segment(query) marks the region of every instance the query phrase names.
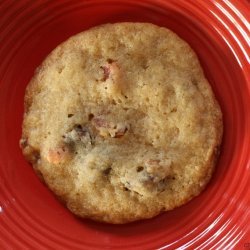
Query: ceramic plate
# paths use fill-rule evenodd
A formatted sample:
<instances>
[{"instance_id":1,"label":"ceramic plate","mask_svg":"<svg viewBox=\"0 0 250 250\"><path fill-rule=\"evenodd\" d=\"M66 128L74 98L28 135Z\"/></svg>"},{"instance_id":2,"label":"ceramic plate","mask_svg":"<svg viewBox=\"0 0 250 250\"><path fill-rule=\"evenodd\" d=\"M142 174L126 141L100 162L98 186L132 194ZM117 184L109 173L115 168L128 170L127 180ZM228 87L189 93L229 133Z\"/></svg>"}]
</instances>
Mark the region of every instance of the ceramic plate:
<instances>
[{"instance_id":1,"label":"ceramic plate","mask_svg":"<svg viewBox=\"0 0 250 250\"><path fill-rule=\"evenodd\" d=\"M0 249L168 249L250 249L250 87L250 33L249 29L250 13L250 2L246 0L143 0L139 1L133 0L87 0L83 1L71 0L50 1L44 0L18 0L1 0L0 5L0 177ZM105 23L122 21L149 22L170 28L189 43L198 55L207 77L222 108L224 125L224 135L220 158L211 182L202 194L184 206L151 219L125 225L109 225L76 218L56 200L52 193L38 180L31 167L24 159L18 144L21 133L24 91L36 68L50 51L70 36L94 26Z\"/></svg>"}]
</instances>

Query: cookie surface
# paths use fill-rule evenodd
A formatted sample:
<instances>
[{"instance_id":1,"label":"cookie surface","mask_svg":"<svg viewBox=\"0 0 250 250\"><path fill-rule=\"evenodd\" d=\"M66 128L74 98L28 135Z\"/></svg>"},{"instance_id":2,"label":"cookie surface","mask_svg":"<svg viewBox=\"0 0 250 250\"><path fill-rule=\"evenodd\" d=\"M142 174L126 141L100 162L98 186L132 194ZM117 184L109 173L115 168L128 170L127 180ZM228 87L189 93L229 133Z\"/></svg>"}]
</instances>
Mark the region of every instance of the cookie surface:
<instances>
[{"instance_id":1,"label":"cookie surface","mask_svg":"<svg viewBox=\"0 0 250 250\"><path fill-rule=\"evenodd\" d=\"M182 205L201 192L211 178L221 141L222 131L222 115L208 82L204 76L196 55L188 45L170 30L146 23L116 23L96 27L76 35L60 45L49 55L37 70L26 91L22 138L20 142L24 155L48 186L66 205L77 216L91 218L98 221L113 223L123 223L152 217L160 213Z\"/></svg>"}]
</instances>

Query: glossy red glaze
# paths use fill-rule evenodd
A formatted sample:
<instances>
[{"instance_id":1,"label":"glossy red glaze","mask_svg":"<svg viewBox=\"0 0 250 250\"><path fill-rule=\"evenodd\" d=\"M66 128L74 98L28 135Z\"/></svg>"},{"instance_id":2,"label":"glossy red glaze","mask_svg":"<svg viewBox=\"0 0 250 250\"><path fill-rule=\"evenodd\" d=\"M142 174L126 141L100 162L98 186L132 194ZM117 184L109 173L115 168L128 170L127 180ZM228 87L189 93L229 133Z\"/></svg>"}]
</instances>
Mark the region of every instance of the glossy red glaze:
<instances>
[{"instance_id":1,"label":"glossy red glaze","mask_svg":"<svg viewBox=\"0 0 250 250\"><path fill-rule=\"evenodd\" d=\"M145 0L141 1L131 0L114 1L110 0L88 1L67 0L55 1L23 1L1 0L0 5L0 172L0 249L154 249L158 248L171 249L179 248L184 249L250 249L250 136L249 132L250 124L250 40L249 35L250 5L248 0L213 0L209 1L195 0ZM224 116L224 135L221 155L212 181L201 195L182 207L149 220L123 225L108 225L77 219L57 201L47 188L40 182L24 159L18 146L21 130L24 91L35 69L49 52L68 37L93 26L104 23L130 21L150 22L172 29L190 44L197 53L222 108Z\"/></svg>"}]
</instances>

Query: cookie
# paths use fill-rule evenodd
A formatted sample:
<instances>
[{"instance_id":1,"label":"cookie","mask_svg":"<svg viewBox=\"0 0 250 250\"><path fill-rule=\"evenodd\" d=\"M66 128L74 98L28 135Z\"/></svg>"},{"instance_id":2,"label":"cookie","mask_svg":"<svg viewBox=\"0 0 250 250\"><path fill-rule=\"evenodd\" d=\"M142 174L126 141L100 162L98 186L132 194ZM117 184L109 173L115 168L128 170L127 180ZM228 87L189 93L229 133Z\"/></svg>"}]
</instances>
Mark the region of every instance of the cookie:
<instances>
[{"instance_id":1,"label":"cookie","mask_svg":"<svg viewBox=\"0 0 250 250\"><path fill-rule=\"evenodd\" d=\"M110 223L124 223L153 217L162 212L174 209L186 203L202 191L212 176L221 141L223 127L221 110L205 77L196 55L187 43L170 30L147 23L118 23L98 26L73 36L53 50L36 71L26 90L22 138L20 142L24 156L33 166L36 172L56 195L77 216Z\"/></svg>"}]
</instances>

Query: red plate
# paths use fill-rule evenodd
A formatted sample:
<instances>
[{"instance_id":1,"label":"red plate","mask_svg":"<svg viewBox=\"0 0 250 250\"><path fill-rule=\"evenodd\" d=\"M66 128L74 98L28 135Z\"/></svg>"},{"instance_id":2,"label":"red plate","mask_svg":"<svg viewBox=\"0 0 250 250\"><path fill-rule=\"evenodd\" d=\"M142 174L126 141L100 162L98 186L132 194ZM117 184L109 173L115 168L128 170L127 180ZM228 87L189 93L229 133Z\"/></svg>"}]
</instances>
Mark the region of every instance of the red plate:
<instances>
[{"instance_id":1,"label":"red plate","mask_svg":"<svg viewBox=\"0 0 250 250\"><path fill-rule=\"evenodd\" d=\"M165 249L250 249L250 131L250 40L249 36L250 4L248 0L212 0L208 1L196 0L145 0L141 1L131 0L122 0L118 1L106 0L79 1L73 0L48 1L44 0L30 1L1 1L0 2L0 170L0 249L7 249L154 249L158 248ZM49 52L68 37L95 25L120 21L135 21L150 22L172 29L190 44L197 53L222 108L224 116L224 134L222 150L215 174L210 184L201 195L182 207L149 220L125 225L108 225L77 219L57 201L47 188L41 184L29 165L25 161L18 146L21 130L24 90L35 69Z\"/></svg>"}]
</instances>

